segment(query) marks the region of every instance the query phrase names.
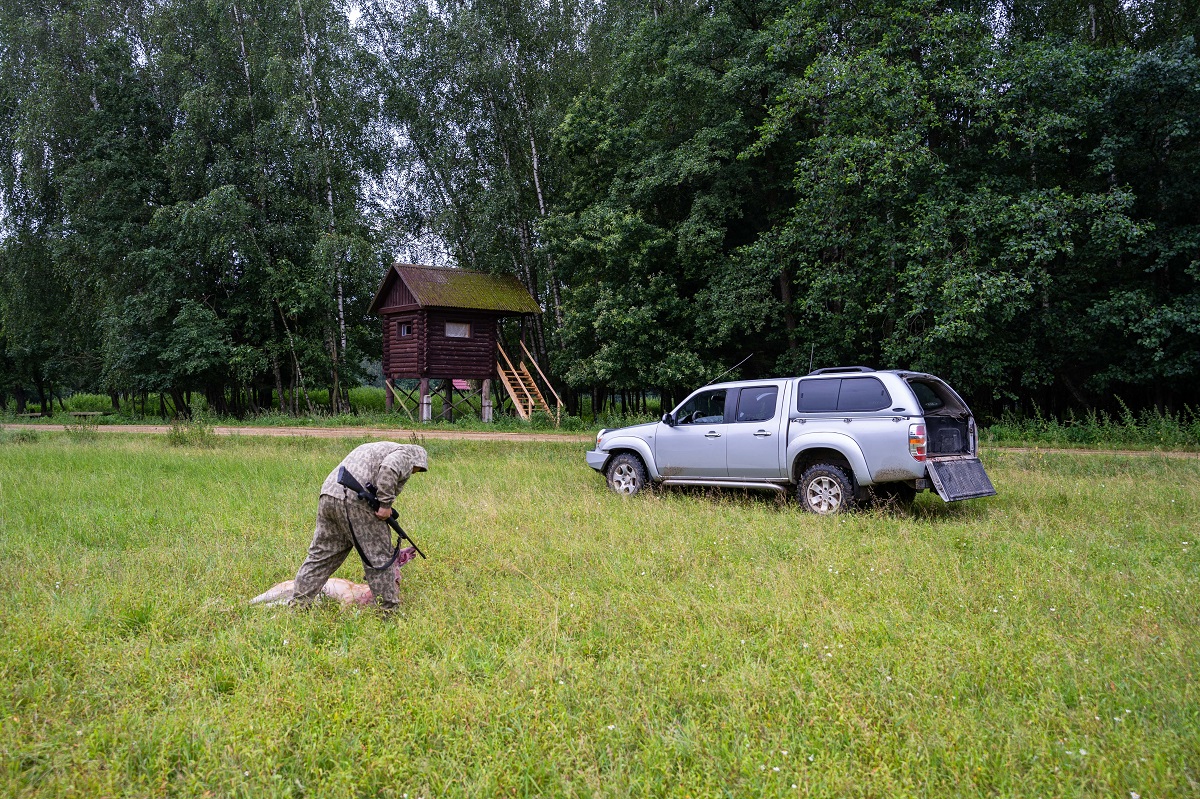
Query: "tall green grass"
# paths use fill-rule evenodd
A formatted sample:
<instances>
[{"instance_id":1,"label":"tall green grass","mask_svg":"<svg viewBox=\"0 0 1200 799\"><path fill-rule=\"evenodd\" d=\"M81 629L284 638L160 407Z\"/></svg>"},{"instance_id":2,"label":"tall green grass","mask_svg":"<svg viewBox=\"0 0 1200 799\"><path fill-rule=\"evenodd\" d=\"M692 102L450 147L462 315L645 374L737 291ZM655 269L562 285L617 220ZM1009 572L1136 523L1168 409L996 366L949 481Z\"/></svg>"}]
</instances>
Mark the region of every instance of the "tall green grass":
<instances>
[{"instance_id":1,"label":"tall green grass","mask_svg":"<svg viewBox=\"0 0 1200 799\"><path fill-rule=\"evenodd\" d=\"M1200 449L1200 412L1188 406L1177 413L1148 409L1135 413L1122 403L1119 416L1094 411L1081 416L1070 413L1062 419L1052 416L1044 416L1038 411L1031 417L1020 417L1010 414L1004 416L999 422L983 429L981 438L984 443L1004 445L1042 444L1062 447Z\"/></svg>"},{"instance_id":2,"label":"tall green grass","mask_svg":"<svg viewBox=\"0 0 1200 799\"><path fill-rule=\"evenodd\" d=\"M1000 452L986 458L999 497L949 506L923 494L911 513L875 511L825 519L761 495L662 492L623 501L583 464L580 445L429 441L431 471L415 477L398 501L404 524L431 557L406 566L399 617L321 606L309 612L246 606L247 599L295 572L310 538L319 482L356 441L223 439L200 446L173 445L165 438L40 433L36 441L0 442L0 795L9 796L695 796L1180 796L1194 793L1200 761L1197 518L1200 513L1200 459ZM340 575L362 578L353 553Z\"/></svg>"}]
</instances>

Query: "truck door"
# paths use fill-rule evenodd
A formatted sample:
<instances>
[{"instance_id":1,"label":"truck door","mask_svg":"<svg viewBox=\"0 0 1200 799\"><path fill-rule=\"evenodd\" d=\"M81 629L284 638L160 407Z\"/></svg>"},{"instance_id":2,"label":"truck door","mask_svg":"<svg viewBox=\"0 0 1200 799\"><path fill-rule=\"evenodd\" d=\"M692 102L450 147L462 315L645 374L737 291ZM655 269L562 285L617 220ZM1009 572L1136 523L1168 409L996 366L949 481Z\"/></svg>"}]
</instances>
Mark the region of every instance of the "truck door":
<instances>
[{"instance_id":1,"label":"truck door","mask_svg":"<svg viewBox=\"0 0 1200 799\"><path fill-rule=\"evenodd\" d=\"M728 474L726 462L727 445L725 417L728 392L725 388L701 391L686 400L674 413L676 421L675 426L659 425L655 437L655 459L660 473L665 477L724 477Z\"/></svg>"},{"instance_id":2,"label":"truck door","mask_svg":"<svg viewBox=\"0 0 1200 799\"><path fill-rule=\"evenodd\" d=\"M726 426L728 433L727 449L728 475L732 478L778 478L783 476L782 448L785 443L780 432L780 420L785 416L778 407L782 391L778 384L757 384L736 389L737 395L733 400L734 410L733 420Z\"/></svg>"}]
</instances>

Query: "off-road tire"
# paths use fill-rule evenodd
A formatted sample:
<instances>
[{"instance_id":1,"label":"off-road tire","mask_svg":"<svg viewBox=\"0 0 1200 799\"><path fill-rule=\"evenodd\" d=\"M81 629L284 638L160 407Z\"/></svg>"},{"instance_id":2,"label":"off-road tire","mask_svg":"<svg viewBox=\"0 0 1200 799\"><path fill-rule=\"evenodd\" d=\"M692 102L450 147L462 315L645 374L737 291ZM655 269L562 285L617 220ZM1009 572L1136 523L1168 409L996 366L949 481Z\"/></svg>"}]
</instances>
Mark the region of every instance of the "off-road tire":
<instances>
[{"instance_id":1,"label":"off-road tire","mask_svg":"<svg viewBox=\"0 0 1200 799\"><path fill-rule=\"evenodd\" d=\"M805 510L820 515L830 515L850 510L854 504L854 490L852 481L843 468L830 464L816 464L805 471L800 478L797 489L797 499Z\"/></svg>"},{"instance_id":2,"label":"off-road tire","mask_svg":"<svg viewBox=\"0 0 1200 799\"><path fill-rule=\"evenodd\" d=\"M648 483L648 477L646 469L640 458L635 455L627 453L617 454L610 462L606 470L606 478L609 486L615 493L632 496L645 489Z\"/></svg>"}]
</instances>

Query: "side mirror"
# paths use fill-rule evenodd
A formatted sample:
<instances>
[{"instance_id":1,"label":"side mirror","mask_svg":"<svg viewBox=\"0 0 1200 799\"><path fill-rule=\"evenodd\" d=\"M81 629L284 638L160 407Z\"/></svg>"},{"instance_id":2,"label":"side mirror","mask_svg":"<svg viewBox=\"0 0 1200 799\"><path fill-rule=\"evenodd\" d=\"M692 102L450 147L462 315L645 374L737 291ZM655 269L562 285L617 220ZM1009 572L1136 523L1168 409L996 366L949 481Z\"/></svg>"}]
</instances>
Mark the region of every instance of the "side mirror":
<instances>
[{"instance_id":1,"label":"side mirror","mask_svg":"<svg viewBox=\"0 0 1200 799\"><path fill-rule=\"evenodd\" d=\"M674 427L676 423L675 419L672 413L668 412L664 413L661 422L671 427Z\"/></svg>"}]
</instances>

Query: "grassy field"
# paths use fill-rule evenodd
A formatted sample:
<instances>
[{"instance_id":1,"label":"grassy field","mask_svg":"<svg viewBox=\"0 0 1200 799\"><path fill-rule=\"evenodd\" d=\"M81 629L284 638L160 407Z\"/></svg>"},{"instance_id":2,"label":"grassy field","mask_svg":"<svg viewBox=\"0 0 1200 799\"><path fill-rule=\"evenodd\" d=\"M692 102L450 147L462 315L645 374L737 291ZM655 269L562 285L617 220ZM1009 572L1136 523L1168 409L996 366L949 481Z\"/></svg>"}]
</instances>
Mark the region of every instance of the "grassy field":
<instances>
[{"instance_id":1,"label":"grassy field","mask_svg":"<svg viewBox=\"0 0 1200 799\"><path fill-rule=\"evenodd\" d=\"M165 438L80 433L0 434L0 793L4 796L771 796L1179 796L1200 794L1200 554L1200 459L991 452L985 457L999 497L949 506L923 494L911 513L876 511L818 519L767 496L671 491L622 501L584 466L580 445L430 441L431 472L415 477L398 502L405 525L431 557L406 566L398 619L323 605L308 613L246 606L246 600L295 572L311 535L318 484L355 441L227 439L175 447ZM362 578L353 554L339 574Z\"/></svg>"}]
</instances>

